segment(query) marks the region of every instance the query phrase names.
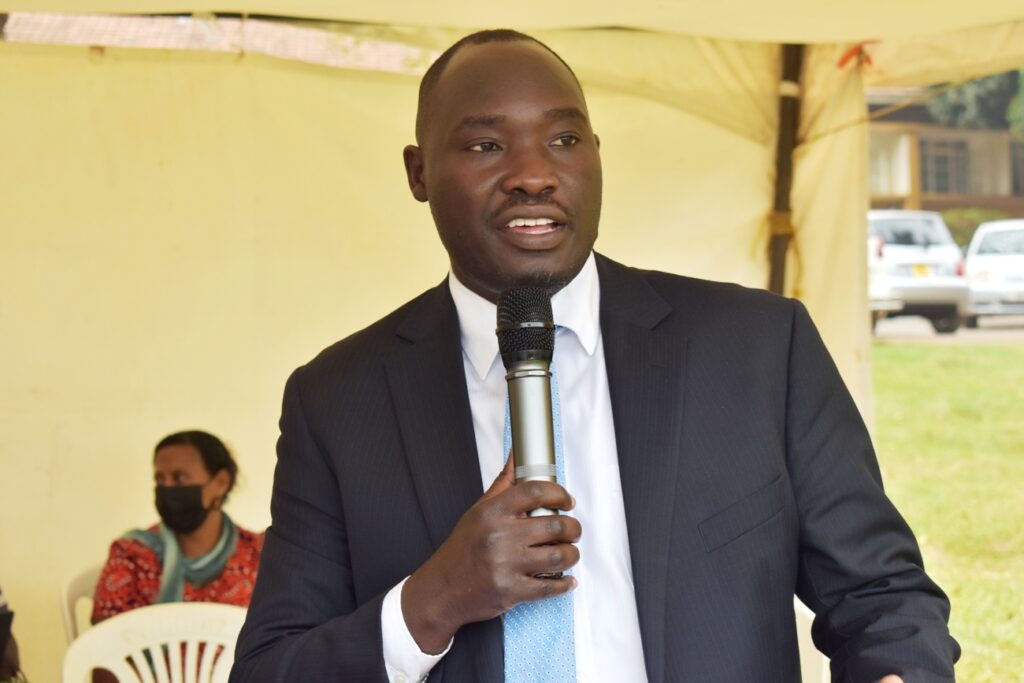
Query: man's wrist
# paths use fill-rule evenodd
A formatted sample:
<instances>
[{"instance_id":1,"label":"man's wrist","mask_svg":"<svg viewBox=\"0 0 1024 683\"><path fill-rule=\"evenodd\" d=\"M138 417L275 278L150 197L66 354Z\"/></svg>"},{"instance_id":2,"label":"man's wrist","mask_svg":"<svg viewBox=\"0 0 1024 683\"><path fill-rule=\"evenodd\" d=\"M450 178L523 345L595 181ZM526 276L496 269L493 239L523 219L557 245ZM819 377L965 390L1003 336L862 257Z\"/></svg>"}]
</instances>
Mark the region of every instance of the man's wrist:
<instances>
[{"instance_id":1,"label":"man's wrist","mask_svg":"<svg viewBox=\"0 0 1024 683\"><path fill-rule=\"evenodd\" d=\"M451 645L450 640L446 647L436 654L424 652L414 638L409 630L402 611L401 596L407 578L390 590L383 601L381 616L381 626L384 661L389 681L422 681L447 652Z\"/></svg>"},{"instance_id":2,"label":"man's wrist","mask_svg":"<svg viewBox=\"0 0 1024 683\"><path fill-rule=\"evenodd\" d=\"M453 624L446 617L445 610L437 608L443 603L440 590L425 584L420 575L413 573L401 586L401 608L406 627L422 652L429 654L436 654L447 650L460 624Z\"/></svg>"}]
</instances>

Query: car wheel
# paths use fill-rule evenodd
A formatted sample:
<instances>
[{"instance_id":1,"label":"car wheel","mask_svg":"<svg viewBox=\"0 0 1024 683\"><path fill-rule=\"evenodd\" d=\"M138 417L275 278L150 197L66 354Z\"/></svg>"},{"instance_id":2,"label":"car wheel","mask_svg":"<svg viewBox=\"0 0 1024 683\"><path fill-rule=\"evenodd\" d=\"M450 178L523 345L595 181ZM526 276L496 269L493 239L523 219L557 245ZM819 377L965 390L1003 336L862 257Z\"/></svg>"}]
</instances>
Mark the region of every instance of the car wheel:
<instances>
[{"instance_id":1,"label":"car wheel","mask_svg":"<svg viewBox=\"0 0 1024 683\"><path fill-rule=\"evenodd\" d=\"M940 334L950 334L956 331L960 325L960 319L956 316L947 316L949 317L933 318L930 319L931 324L936 332Z\"/></svg>"},{"instance_id":2,"label":"car wheel","mask_svg":"<svg viewBox=\"0 0 1024 683\"><path fill-rule=\"evenodd\" d=\"M974 329L978 328L978 318L977 314L972 316L969 316L964 319L964 323L966 327L970 329Z\"/></svg>"}]
</instances>

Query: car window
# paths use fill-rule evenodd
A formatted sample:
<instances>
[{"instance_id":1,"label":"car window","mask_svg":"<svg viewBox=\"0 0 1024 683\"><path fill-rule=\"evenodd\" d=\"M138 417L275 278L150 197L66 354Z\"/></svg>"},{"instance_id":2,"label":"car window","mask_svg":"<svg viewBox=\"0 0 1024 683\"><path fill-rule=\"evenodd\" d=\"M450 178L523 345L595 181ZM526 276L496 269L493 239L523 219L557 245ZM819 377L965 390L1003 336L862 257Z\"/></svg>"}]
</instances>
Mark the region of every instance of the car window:
<instances>
[{"instance_id":1,"label":"car window","mask_svg":"<svg viewBox=\"0 0 1024 683\"><path fill-rule=\"evenodd\" d=\"M925 246L939 244L947 244L952 241L948 231L942 223L926 218L894 218L892 219L873 219L870 223L872 232L878 235L888 244Z\"/></svg>"},{"instance_id":2,"label":"car window","mask_svg":"<svg viewBox=\"0 0 1024 683\"><path fill-rule=\"evenodd\" d=\"M979 245L976 253L981 254L1024 254L1024 230L1002 230L991 232L984 235Z\"/></svg>"}]
</instances>

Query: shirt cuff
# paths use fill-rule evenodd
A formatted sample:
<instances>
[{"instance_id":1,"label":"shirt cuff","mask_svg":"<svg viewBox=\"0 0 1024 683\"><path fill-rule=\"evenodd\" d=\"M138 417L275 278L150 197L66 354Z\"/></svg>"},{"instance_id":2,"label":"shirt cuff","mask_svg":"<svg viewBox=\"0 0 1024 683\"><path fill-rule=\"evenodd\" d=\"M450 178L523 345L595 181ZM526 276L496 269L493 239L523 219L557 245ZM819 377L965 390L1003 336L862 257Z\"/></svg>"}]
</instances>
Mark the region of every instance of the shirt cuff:
<instances>
[{"instance_id":1,"label":"shirt cuff","mask_svg":"<svg viewBox=\"0 0 1024 683\"><path fill-rule=\"evenodd\" d=\"M452 644L450 640L443 652L436 655L423 653L408 629L401 607L401 595L403 587L408 578L406 578L388 592L383 601L381 617L381 625L384 661L388 678L391 683L410 683L424 681L433 667L446 655Z\"/></svg>"}]
</instances>

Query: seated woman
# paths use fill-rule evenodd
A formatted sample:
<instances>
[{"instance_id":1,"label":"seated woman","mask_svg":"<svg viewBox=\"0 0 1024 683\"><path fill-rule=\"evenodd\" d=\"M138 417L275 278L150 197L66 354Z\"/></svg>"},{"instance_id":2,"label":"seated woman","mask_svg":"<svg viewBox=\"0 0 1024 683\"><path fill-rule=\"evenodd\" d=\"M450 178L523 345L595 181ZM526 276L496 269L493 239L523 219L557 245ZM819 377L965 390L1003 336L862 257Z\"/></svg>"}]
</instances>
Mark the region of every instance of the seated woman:
<instances>
[{"instance_id":1,"label":"seated woman","mask_svg":"<svg viewBox=\"0 0 1024 683\"><path fill-rule=\"evenodd\" d=\"M235 483L238 468L224 444L215 436L201 431L187 431L168 435L156 445L154 461L156 507L162 522L147 529L135 529L114 542L96 589L91 620L93 624L122 612L151 604L183 601L214 602L245 606L249 603L256 578L263 536L237 527L221 508Z\"/></svg>"}]
</instances>

